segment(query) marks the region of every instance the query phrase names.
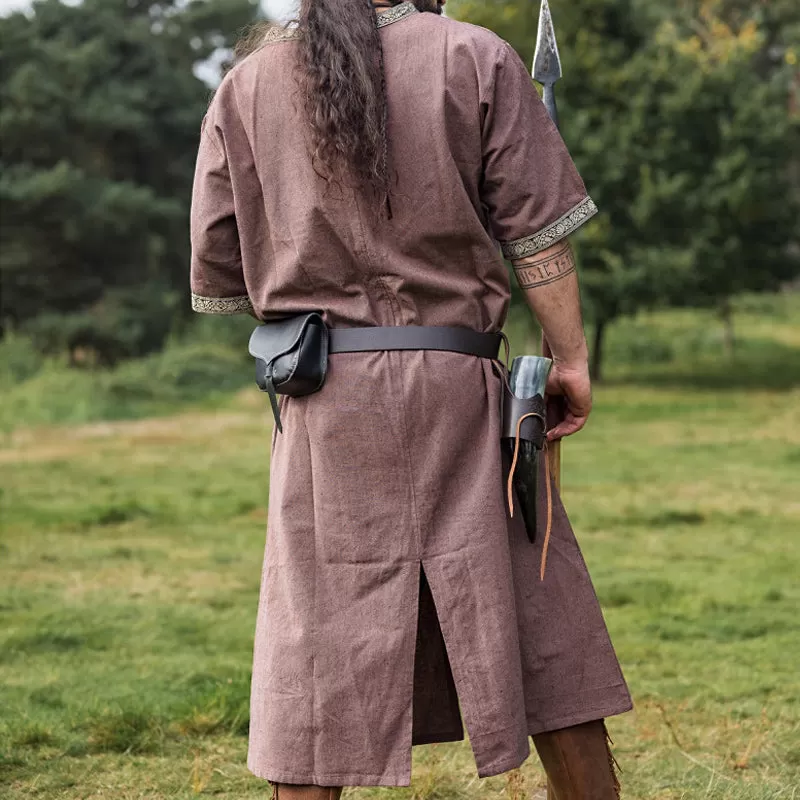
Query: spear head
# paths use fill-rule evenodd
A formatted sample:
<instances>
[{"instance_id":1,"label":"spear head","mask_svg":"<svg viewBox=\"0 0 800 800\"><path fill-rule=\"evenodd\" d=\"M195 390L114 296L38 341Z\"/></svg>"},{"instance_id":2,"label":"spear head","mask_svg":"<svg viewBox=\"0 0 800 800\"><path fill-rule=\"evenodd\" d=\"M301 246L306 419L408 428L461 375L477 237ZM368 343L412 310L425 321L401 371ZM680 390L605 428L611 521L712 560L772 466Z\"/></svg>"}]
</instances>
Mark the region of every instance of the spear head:
<instances>
[{"instance_id":1,"label":"spear head","mask_svg":"<svg viewBox=\"0 0 800 800\"><path fill-rule=\"evenodd\" d=\"M544 98L545 106L554 122L558 127L558 115L555 101L554 84L562 75L562 70L555 31L549 6L548 0L542 0L538 28L537 40L532 71L533 78L544 86Z\"/></svg>"}]
</instances>

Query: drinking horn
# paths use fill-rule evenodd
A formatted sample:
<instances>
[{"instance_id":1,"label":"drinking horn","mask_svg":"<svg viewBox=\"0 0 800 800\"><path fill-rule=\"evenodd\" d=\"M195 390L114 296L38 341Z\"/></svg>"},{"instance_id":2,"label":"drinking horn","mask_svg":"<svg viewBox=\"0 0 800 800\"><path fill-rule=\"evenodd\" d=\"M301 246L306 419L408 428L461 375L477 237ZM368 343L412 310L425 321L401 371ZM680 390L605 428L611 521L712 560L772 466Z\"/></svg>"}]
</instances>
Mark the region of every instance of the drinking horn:
<instances>
[{"instance_id":1,"label":"drinking horn","mask_svg":"<svg viewBox=\"0 0 800 800\"><path fill-rule=\"evenodd\" d=\"M509 507L513 517L512 486L518 502L530 542L535 542L537 527L537 509L540 454L545 445L546 417L544 394L548 376L553 363L551 359L537 356L520 356L513 360L508 386L504 391L503 416L503 446L511 465L511 472L508 479Z\"/></svg>"}]
</instances>

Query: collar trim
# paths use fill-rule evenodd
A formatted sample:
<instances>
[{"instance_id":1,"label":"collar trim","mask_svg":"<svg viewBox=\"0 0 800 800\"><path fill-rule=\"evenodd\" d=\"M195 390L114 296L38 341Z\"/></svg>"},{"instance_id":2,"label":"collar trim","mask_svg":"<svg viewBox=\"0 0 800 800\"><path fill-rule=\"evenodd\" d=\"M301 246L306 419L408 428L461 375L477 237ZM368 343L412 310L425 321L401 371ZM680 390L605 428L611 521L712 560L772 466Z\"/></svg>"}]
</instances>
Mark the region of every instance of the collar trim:
<instances>
[{"instance_id":1,"label":"collar trim","mask_svg":"<svg viewBox=\"0 0 800 800\"><path fill-rule=\"evenodd\" d=\"M381 28L419 12L415 5L407 0L398 5L384 10L378 10L377 17L377 27ZM302 35L299 26L285 27L276 25L267 29L264 35L263 44L299 39Z\"/></svg>"},{"instance_id":2,"label":"collar trim","mask_svg":"<svg viewBox=\"0 0 800 800\"><path fill-rule=\"evenodd\" d=\"M377 15L377 27L382 27L419 12L415 5L411 2L407 1L386 10L380 10Z\"/></svg>"}]
</instances>

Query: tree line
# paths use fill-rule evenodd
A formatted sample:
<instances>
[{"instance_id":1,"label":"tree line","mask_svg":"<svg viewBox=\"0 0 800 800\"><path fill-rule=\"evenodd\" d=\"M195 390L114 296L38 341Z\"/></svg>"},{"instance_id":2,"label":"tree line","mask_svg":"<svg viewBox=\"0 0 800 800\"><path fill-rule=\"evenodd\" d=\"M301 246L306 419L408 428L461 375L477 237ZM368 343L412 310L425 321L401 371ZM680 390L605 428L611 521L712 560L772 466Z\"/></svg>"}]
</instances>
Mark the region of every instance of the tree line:
<instances>
[{"instance_id":1,"label":"tree line","mask_svg":"<svg viewBox=\"0 0 800 800\"><path fill-rule=\"evenodd\" d=\"M565 72L558 89L563 135L601 214L577 235L587 318L593 330L594 368L599 374L604 332L614 319L643 307L693 304L727 309L730 298L741 292L774 290L800 275L800 195L798 173L800 162L800 6L793 0L550 0ZM28 333L45 352L91 350L103 364L157 350L175 325L187 325L188 209L199 125L211 92L197 67L226 49L258 12L255 0L86 0L75 6L55 0L38 0L29 14L15 13L0 20L0 142L0 279L3 291L0 327ZM449 14L496 30L530 63L535 45L539 0L450 0Z\"/></svg>"},{"instance_id":2,"label":"tree line","mask_svg":"<svg viewBox=\"0 0 800 800\"><path fill-rule=\"evenodd\" d=\"M188 211L201 120L211 95L210 87L196 74L198 65L232 44L237 32L255 17L256 5L252 0L86 0L74 6L56 0L38 0L29 15L18 12L0 20L0 72L4 76L0 93L0 207L2 326L29 333L44 351L92 351L104 364L158 350L175 323L185 316L189 256Z\"/></svg>"},{"instance_id":3,"label":"tree line","mask_svg":"<svg viewBox=\"0 0 800 800\"><path fill-rule=\"evenodd\" d=\"M670 4L649 0L550 0L565 75L558 85L562 134L602 214L577 235L585 306L593 332L593 372L600 375L603 338L610 321L644 307L671 306L708 306L729 312L731 297L745 291L773 291L800 274L800 184L797 171L800 160L800 6L793 0L681 0ZM474 0L451 0L460 17L494 28L530 63L535 49L539 0L491 3Z\"/></svg>"}]
</instances>

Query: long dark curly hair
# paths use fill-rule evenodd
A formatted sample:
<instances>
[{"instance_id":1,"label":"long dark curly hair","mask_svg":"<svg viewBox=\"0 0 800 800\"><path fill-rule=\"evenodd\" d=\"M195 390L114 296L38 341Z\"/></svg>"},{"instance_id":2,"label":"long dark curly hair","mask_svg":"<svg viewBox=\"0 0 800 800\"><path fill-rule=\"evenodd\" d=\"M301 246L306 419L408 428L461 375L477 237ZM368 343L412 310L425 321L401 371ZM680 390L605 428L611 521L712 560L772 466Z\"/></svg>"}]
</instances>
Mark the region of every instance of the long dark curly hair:
<instances>
[{"instance_id":1,"label":"long dark curly hair","mask_svg":"<svg viewBox=\"0 0 800 800\"><path fill-rule=\"evenodd\" d=\"M382 45L377 23L377 12L371 0L302 0L298 19L288 23L299 25L301 35L298 45L297 77L311 134L313 168L329 182L371 187L379 201L379 208L386 208L389 218L391 213L387 131L387 107ZM264 24L252 28L240 41L235 53L237 62L258 49L264 40ZM412 0L419 11L440 11L442 6L435 0ZM383 0L385 5L398 5L402 0Z\"/></svg>"}]
</instances>

